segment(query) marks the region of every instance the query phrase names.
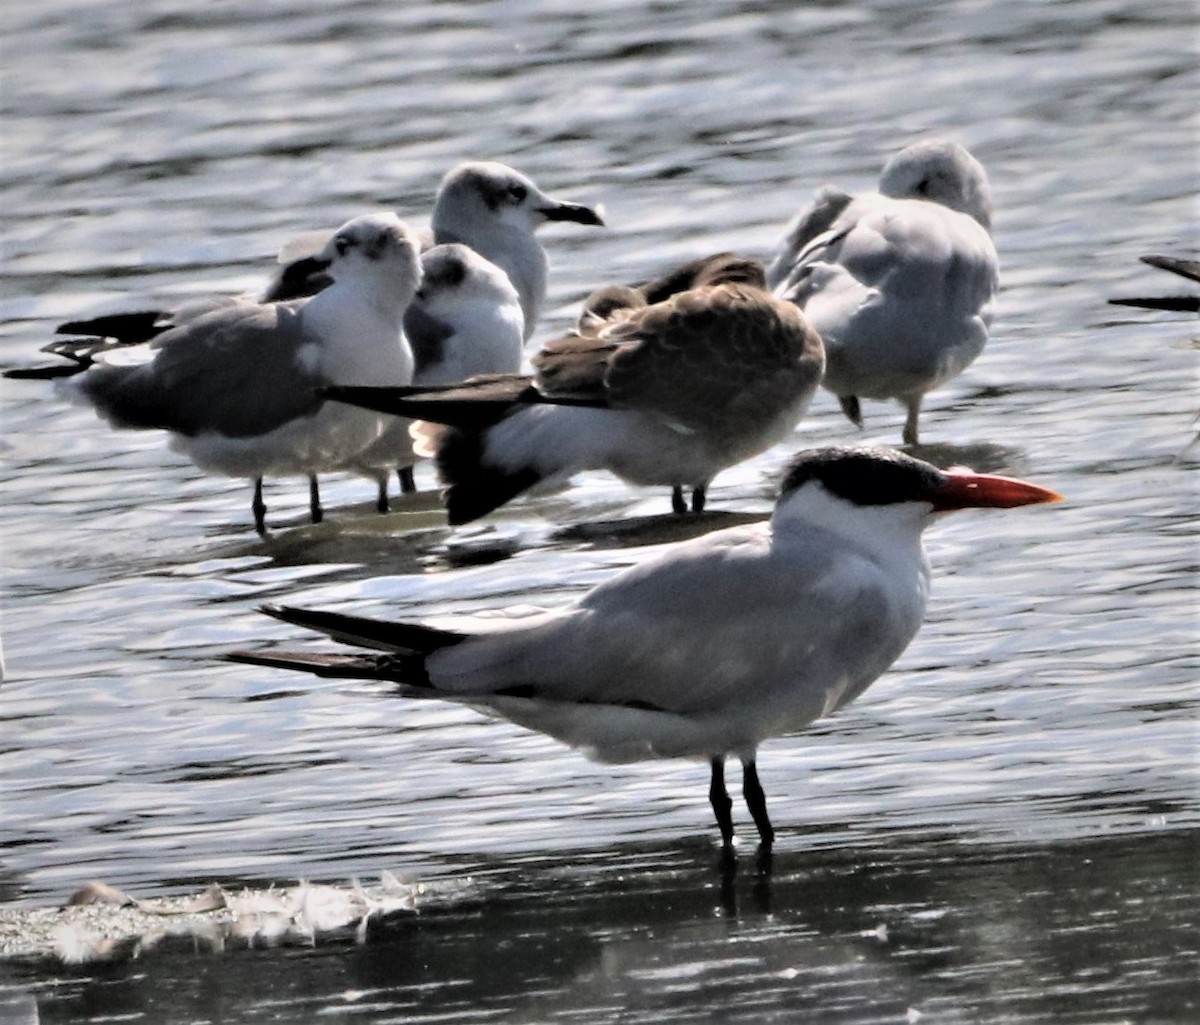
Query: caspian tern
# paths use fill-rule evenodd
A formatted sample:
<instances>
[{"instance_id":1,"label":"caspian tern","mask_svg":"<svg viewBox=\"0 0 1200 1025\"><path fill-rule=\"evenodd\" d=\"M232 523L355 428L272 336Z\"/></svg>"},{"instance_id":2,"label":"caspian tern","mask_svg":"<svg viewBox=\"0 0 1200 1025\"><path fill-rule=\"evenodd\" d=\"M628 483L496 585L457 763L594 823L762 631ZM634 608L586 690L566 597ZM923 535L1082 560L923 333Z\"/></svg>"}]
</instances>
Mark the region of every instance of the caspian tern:
<instances>
[{"instance_id":1,"label":"caspian tern","mask_svg":"<svg viewBox=\"0 0 1200 1025\"><path fill-rule=\"evenodd\" d=\"M355 404L420 420L418 452L435 455L451 524L465 523L484 515L541 481L565 478L581 470L607 469L631 484L671 486L675 512L686 512L682 489L693 488L693 511L702 511L709 482L720 471L765 450L790 435L819 385L824 359L821 340L796 307L767 293L759 264L731 257L718 267L694 261L676 293L654 303L643 289L619 289L613 304L590 300L579 329L544 346L532 360L535 376L490 376L441 389L335 388L326 394ZM701 274L705 283L686 287Z\"/></svg>"},{"instance_id":2,"label":"caspian tern","mask_svg":"<svg viewBox=\"0 0 1200 1025\"><path fill-rule=\"evenodd\" d=\"M326 263L333 283L314 297L278 303L234 302L220 305L159 335L150 345L154 357L141 364L105 363L104 354L76 358L66 375L60 370L47 376L68 376L67 389L115 427L170 431L172 446L206 471L255 480L253 510L257 531L265 533L264 475L308 475L312 521L322 518L316 474L342 468L381 434L386 418L325 400L319 391L327 385L387 381L400 386L412 381L413 358L402 332L403 316L421 280L418 236L392 213L356 217L340 228L319 257Z\"/></svg>"},{"instance_id":3,"label":"caspian tern","mask_svg":"<svg viewBox=\"0 0 1200 1025\"><path fill-rule=\"evenodd\" d=\"M523 355L524 321L518 294L507 274L463 243L446 243L424 251L421 258L424 277L405 318L405 332L413 349L416 369L413 380L414 388L442 386L481 374L510 374L520 371ZM388 510L387 480L391 470L410 470L417 458L409 432L411 420L392 416L383 434L353 460L353 468L375 478L379 486L377 507L381 513Z\"/></svg>"},{"instance_id":4,"label":"caspian tern","mask_svg":"<svg viewBox=\"0 0 1200 1025\"><path fill-rule=\"evenodd\" d=\"M1060 500L1056 493L1023 481L959 470L945 472L910 456L884 449L833 448L804 452L792 462L770 522L725 529L673 547L592 589L571 606L522 621L491 621L487 632L472 633L321 611L267 606L266 613L344 642L378 650L373 653L235 652L227 659L335 677L394 680L405 697L442 699L472 706L563 741L604 762L684 757L710 760L710 799L724 844L733 842L731 802L724 785L724 759L735 754L743 764L743 794L764 846L775 839L756 769L756 749L766 739L797 731L855 699L898 658L918 631L924 612L931 573L920 535L941 513L969 507L1006 508Z\"/></svg>"},{"instance_id":5,"label":"caspian tern","mask_svg":"<svg viewBox=\"0 0 1200 1025\"><path fill-rule=\"evenodd\" d=\"M827 358L824 386L837 396L845 414L861 428L860 398L899 400L908 410L902 439L908 445L918 445L920 407L925 394L961 373L984 350L998 283L998 259L990 234L992 208L986 175L981 164L961 145L932 139L906 147L884 166L877 192L855 196L827 186L793 222L767 273L774 293L798 304L825 342Z\"/></svg>"}]
</instances>

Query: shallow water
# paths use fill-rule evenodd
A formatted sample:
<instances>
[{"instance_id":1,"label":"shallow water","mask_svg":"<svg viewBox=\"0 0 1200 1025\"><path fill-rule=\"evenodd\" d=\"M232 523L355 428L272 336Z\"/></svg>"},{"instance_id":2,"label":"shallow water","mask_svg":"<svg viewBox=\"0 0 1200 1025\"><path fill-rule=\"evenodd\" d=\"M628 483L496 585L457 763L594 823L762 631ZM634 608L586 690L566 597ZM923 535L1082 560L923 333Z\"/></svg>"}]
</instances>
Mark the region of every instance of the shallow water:
<instances>
[{"instance_id":1,"label":"shallow water","mask_svg":"<svg viewBox=\"0 0 1200 1025\"><path fill-rule=\"evenodd\" d=\"M1197 487L1195 318L1107 307L1108 296L1184 291L1137 256L1196 249L1196 7L1105 2L925 5L658 4L114 4L50 2L6 4L3 197L6 225L0 364L23 365L67 317L256 287L284 240L385 203L420 224L442 172L460 158L503 158L565 198L606 205L609 229L550 228L551 300L538 339L565 323L592 284L645 277L675 261L725 247L763 256L819 184L869 187L886 155L925 132L957 137L982 159L992 179L1004 290L988 351L927 403L922 432L936 460L1014 471L1067 494L1064 506L954 517L929 533L936 582L925 628L895 669L837 718L763 748L760 766L780 838L769 879L747 851L732 882L718 872L701 765L596 766L547 740L456 708L402 705L375 686L308 680L214 661L220 652L298 633L252 612L265 599L428 616L562 602L678 536L662 496L596 474L468 529L446 530L427 495L377 519L366 481L330 478L326 524L307 526L299 481L270 487L272 538L253 535L246 486L202 476L154 436L111 432L37 383L2 381L5 681L0 688L0 900L51 905L92 877L145 896L198 889L209 881L342 880L393 870L419 880L482 880L468 901L447 901L369 942L218 957L173 952L118 969L8 971L7 994L39 1002L42 1020L308 1020L322 1012L378 1021L581 1020L901 1021L1181 1021L1193 1019L1197 867ZM787 453L803 445L899 441L901 409L871 402L859 436L823 394L793 442L719 477L710 494L714 514L765 513Z\"/></svg>"}]
</instances>

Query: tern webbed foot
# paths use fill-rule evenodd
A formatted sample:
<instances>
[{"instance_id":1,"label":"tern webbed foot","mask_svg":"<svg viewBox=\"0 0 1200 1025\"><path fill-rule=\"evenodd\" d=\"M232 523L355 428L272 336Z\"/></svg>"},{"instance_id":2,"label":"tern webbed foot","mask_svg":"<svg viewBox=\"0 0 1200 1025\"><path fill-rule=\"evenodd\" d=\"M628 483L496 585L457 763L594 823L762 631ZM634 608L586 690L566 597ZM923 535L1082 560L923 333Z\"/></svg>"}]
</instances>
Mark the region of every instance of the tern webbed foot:
<instances>
[{"instance_id":1,"label":"tern webbed foot","mask_svg":"<svg viewBox=\"0 0 1200 1025\"><path fill-rule=\"evenodd\" d=\"M756 873L759 880L763 882L768 882L773 874L773 846L765 844L760 844L756 856ZM769 888L762 895L769 900Z\"/></svg>"}]
</instances>

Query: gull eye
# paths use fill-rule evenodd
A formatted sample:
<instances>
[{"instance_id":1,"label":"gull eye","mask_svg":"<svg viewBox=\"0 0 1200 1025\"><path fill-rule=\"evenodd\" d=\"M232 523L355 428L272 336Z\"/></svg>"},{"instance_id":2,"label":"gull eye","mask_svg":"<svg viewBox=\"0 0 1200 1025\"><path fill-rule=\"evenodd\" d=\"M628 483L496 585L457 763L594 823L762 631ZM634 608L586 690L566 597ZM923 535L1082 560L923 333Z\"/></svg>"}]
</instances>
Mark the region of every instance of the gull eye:
<instances>
[{"instance_id":1,"label":"gull eye","mask_svg":"<svg viewBox=\"0 0 1200 1025\"><path fill-rule=\"evenodd\" d=\"M522 203L527 198L528 192L527 188L523 185L519 184L514 184L508 187L508 194L512 201L516 204Z\"/></svg>"},{"instance_id":2,"label":"gull eye","mask_svg":"<svg viewBox=\"0 0 1200 1025\"><path fill-rule=\"evenodd\" d=\"M345 236L338 236L334 241L334 246L336 253L340 256L345 256L350 249L352 248L353 244L351 240Z\"/></svg>"}]
</instances>

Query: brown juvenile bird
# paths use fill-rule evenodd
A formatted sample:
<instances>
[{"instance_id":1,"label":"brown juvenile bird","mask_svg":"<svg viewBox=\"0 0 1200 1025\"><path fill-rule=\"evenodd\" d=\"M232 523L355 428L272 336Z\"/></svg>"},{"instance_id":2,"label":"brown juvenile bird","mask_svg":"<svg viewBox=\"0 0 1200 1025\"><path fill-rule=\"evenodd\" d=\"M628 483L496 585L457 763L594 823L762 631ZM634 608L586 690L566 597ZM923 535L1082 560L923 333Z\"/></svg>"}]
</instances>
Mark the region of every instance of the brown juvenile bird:
<instances>
[{"instance_id":1,"label":"brown juvenile bird","mask_svg":"<svg viewBox=\"0 0 1200 1025\"><path fill-rule=\"evenodd\" d=\"M535 374L482 377L440 389L384 388L334 388L325 393L331 397L428 422L417 429L424 449L436 458L451 523L465 523L484 515L541 481L564 478L580 471L606 469L632 484L670 486L675 512L685 513L684 488L692 489L692 511L703 510L707 485L719 471L762 452L787 437L803 415L821 379L825 362L822 341L795 306L768 293L761 264L724 253L688 264L639 288L606 288L589 298L578 329L545 345L532 361Z\"/></svg>"}]
</instances>

